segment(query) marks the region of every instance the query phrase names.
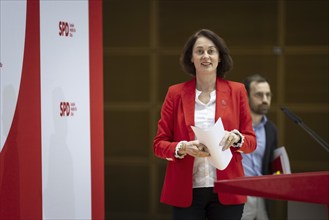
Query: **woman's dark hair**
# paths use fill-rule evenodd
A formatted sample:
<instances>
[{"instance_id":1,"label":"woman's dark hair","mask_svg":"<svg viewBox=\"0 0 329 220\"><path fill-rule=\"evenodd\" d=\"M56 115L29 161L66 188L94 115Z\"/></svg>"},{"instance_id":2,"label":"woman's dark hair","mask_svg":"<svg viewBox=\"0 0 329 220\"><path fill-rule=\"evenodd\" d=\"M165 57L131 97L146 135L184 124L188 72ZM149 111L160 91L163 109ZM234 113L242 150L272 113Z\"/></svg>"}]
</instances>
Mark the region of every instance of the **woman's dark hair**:
<instances>
[{"instance_id":1,"label":"woman's dark hair","mask_svg":"<svg viewBox=\"0 0 329 220\"><path fill-rule=\"evenodd\" d=\"M218 65L217 70L217 76L222 77L220 78L225 78L226 73L228 73L233 67L233 61L229 53L229 51L224 40L212 31L207 29L202 29L190 36L185 45L183 48L180 59L180 63L182 67L182 68L185 72L194 76L196 75L196 70L194 64L191 60L192 58L192 54L194 45L197 39L201 37L205 37L212 41L215 45L217 49L219 52L219 57L221 61Z\"/></svg>"}]
</instances>

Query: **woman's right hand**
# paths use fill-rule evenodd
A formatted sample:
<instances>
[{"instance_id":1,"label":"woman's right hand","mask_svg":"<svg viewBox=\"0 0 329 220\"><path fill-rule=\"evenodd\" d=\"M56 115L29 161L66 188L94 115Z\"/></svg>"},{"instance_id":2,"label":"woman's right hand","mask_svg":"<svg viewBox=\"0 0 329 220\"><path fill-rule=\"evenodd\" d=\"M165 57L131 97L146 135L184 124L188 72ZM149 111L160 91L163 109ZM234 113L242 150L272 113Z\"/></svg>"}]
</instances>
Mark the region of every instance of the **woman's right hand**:
<instances>
[{"instance_id":1,"label":"woman's right hand","mask_svg":"<svg viewBox=\"0 0 329 220\"><path fill-rule=\"evenodd\" d=\"M207 147L201 143L197 140L192 141L186 142L185 142L183 147L180 149L179 154L189 154L190 156L197 157L206 157L210 156L210 154Z\"/></svg>"}]
</instances>

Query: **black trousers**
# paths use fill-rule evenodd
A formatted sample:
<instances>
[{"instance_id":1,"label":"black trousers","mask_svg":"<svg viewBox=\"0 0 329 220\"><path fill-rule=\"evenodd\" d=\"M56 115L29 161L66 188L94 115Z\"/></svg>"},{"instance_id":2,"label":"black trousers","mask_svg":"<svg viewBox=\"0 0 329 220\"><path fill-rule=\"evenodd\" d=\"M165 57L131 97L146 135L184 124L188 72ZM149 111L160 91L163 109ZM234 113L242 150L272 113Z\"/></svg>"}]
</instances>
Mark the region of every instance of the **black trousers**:
<instances>
[{"instance_id":1,"label":"black trousers","mask_svg":"<svg viewBox=\"0 0 329 220\"><path fill-rule=\"evenodd\" d=\"M193 188L193 199L191 207L183 208L177 207L173 207L173 220L241 220L244 204L232 205L224 205L219 202L217 193L214 193L212 187L207 188Z\"/></svg>"}]
</instances>

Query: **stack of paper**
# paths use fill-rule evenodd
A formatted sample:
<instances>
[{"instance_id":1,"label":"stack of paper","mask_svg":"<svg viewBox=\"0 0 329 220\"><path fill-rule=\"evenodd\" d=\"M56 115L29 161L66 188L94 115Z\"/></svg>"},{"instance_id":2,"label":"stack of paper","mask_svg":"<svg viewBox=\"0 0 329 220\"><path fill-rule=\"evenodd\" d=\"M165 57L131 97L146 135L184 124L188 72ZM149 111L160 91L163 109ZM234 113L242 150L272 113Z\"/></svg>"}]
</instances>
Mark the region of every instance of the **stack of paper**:
<instances>
[{"instance_id":1,"label":"stack of paper","mask_svg":"<svg viewBox=\"0 0 329 220\"><path fill-rule=\"evenodd\" d=\"M224 151L222 151L223 146L219 145L220 141L221 141L225 134L225 131L222 122L221 118L219 118L215 124L215 125L207 129L203 129L193 126L191 126L196 136L197 141L198 140L208 148L211 157L207 157L207 158L211 164L215 167L220 170L224 170L228 165L232 157L232 153L231 153L230 149L228 149Z\"/></svg>"}]
</instances>

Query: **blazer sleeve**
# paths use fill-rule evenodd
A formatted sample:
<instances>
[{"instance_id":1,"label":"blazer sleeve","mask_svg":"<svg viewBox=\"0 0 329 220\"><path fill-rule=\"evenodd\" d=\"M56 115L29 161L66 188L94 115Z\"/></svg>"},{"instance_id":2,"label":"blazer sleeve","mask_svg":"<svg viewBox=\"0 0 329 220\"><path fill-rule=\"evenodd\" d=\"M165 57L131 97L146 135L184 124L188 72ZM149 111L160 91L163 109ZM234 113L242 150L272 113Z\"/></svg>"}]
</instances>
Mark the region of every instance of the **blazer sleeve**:
<instances>
[{"instance_id":1,"label":"blazer sleeve","mask_svg":"<svg viewBox=\"0 0 329 220\"><path fill-rule=\"evenodd\" d=\"M158 128L157 133L154 139L153 146L154 154L158 157L164 159L171 160L175 160L175 157L174 157L176 146L178 143L177 141L173 141L173 136L174 136L173 132L174 120L174 103L173 92L170 86L167 93L163 104L161 110L161 117L159 121L158 122Z\"/></svg>"},{"instance_id":2,"label":"blazer sleeve","mask_svg":"<svg viewBox=\"0 0 329 220\"><path fill-rule=\"evenodd\" d=\"M244 153L249 153L253 152L256 148L256 137L252 127L252 120L249 106L247 93L244 87L240 87L240 111L239 109L240 115L239 126L239 130L244 136L244 142L240 148L239 150L243 152Z\"/></svg>"}]
</instances>

